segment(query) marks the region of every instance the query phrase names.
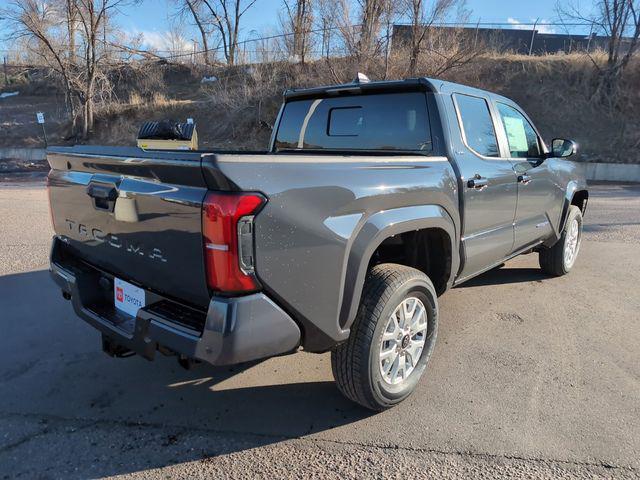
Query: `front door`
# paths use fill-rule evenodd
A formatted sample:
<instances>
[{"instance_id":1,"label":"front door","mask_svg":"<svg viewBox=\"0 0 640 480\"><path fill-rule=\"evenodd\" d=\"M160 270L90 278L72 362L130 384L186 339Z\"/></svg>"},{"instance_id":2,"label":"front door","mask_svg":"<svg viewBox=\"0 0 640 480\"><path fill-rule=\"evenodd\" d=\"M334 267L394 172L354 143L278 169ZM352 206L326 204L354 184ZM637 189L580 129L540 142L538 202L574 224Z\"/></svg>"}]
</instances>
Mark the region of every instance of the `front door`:
<instances>
[{"instance_id":1,"label":"front door","mask_svg":"<svg viewBox=\"0 0 640 480\"><path fill-rule=\"evenodd\" d=\"M463 143L455 147L456 161L461 179L462 215L462 244L464 265L459 277L459 281L483 271L499 263L512 251L514 239L513 224L516 210L517 196L516 176L510 161L500 158L497 138L494 124L496 119L486 98L463 94L453 94L453 101L461 133L460 137Z\"/></svg>"},{"instance_id":2,"label":"front door","mask_svg":"<svg viewBox=\"0 0 640 480\"><path fill-rule=\"evenodd\" d=\"M541 140L532 124L527 117L514 107L505 103L496 102L496 106L501 118L501 125L504 129L504 142L517 177L518 185L518 196L517 209L514 224L515 233L514 252L535 245L553 234L552 222L556 222L562 202L558 197L559 190L554 181L554 177L543 157L544 153Z\"/></svg>"}]
</instances>

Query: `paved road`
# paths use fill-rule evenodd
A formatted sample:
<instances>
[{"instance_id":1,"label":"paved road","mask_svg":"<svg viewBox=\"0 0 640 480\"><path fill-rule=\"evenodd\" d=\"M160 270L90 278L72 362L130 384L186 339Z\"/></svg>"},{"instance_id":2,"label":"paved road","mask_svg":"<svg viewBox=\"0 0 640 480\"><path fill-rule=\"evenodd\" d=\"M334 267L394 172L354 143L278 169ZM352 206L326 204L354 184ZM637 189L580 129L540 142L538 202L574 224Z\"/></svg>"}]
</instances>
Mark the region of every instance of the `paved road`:
<instances>
[{"instance_id":1,"label":"paved road","mask_svg":"<svg viewBox=\"0 0 640 480\"><path fill-rule=\"evenodd\" d=\"M324 477L333 478L450 478L471 477L494 478L640 478L640 186L601 186L594 188L586 221L583 248L574 271L567 278L549 279L540 274L534 254L519 258L441 297L441 329L429 370L415 394L398 408L374 416L342 399L332 382L328 355L296 354L240 368L202 367L187 373L168 357L150 363L140 358L110 359L100 352L98 333L76 318L45 272L50 231L45 191L40 185L0 187L0 478L79 478L123 475L131 478L205 477L234 478Z\"/></svg>"}]
</instances>

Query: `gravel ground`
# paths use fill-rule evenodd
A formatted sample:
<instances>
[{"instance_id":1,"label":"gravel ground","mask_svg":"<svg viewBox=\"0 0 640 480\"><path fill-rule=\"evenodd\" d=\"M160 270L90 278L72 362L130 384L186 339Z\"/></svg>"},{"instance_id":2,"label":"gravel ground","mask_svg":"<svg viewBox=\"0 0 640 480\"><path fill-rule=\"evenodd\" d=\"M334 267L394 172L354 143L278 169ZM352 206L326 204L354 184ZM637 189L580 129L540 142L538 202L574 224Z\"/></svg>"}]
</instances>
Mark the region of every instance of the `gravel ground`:
<instances>
[{"instance_id":1,"label":"gravel ground","mask_svg":"<svg viewBox=\"0 0 640 480\"><path fill-rule=\"evenodd\" d=\"M158 358L153 364L139 358L113 360L100 352L98 334L74 316L49 279L46 267L50 230L45 191L40 183L0 186L0 407L0 478L251 478L640 478L640 289L640 185L595 185L585 221L584 243L574 273L552 280L539 272L535 255L522 256L445 294L440 300L442 315L438 341L428 372L415 394L399 407L375 416L343 400L332 383L328 355L298 354L234 368L201 367L187 373L171 358Z\"/></svg>"}]
</instances>

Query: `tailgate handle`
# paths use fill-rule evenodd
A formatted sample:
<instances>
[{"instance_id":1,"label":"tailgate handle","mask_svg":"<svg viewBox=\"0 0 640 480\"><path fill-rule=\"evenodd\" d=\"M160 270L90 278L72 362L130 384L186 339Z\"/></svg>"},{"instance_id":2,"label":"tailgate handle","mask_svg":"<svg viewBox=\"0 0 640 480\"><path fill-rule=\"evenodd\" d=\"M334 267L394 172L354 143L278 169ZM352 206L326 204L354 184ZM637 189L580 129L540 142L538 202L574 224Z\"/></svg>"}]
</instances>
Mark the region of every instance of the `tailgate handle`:
<instances>
[{"instance_id":1,"label":"tailgate handle","mask_svg":"<svg viewBox=\"0 0 640 480\"><path fill-rule=\"evenodd\" d=\"M114 210L115 202L118 197L118 192L116 186L102 185L90 183L86 190L87 194L93 199L94 208L111 212Z\"/></svg>"}]
</instances>

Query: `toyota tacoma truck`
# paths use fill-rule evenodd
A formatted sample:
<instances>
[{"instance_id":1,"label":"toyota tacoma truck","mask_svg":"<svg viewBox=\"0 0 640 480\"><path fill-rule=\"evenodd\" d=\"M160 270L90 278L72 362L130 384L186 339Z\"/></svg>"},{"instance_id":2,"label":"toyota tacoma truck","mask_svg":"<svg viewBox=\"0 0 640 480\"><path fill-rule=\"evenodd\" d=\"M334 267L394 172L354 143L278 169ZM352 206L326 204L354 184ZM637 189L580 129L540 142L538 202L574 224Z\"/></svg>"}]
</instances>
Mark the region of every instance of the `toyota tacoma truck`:
<instances>
[{"instance_id":1,"label":"toyota tacoma truck","mask_svg":"<svg viewBox=\"0 0 640 480\"><path fill-rule=\"evenodd\" d=\"M415 389L434 349L438 326L438 297L446 291L520 254L537 252L541 269L553 277L569 273L577 258L588 194L585 178L578 164L565 159L577 151L574 141L554 138L548 147L525 112L513 101L489 92L439 80L421 78L397 81L365 82L286 91L267 152L152 151L135 148L86 146L48 148L48 191L55 234L50 259L51 275L79 316L101 332L103 351L117 358L135 354L151 359L158 353L174 355L183 363L237 364L296 352L329 352L337 386L346 397L370 409L381 410L399 403Z\"/></svg>"}]
</instances>

